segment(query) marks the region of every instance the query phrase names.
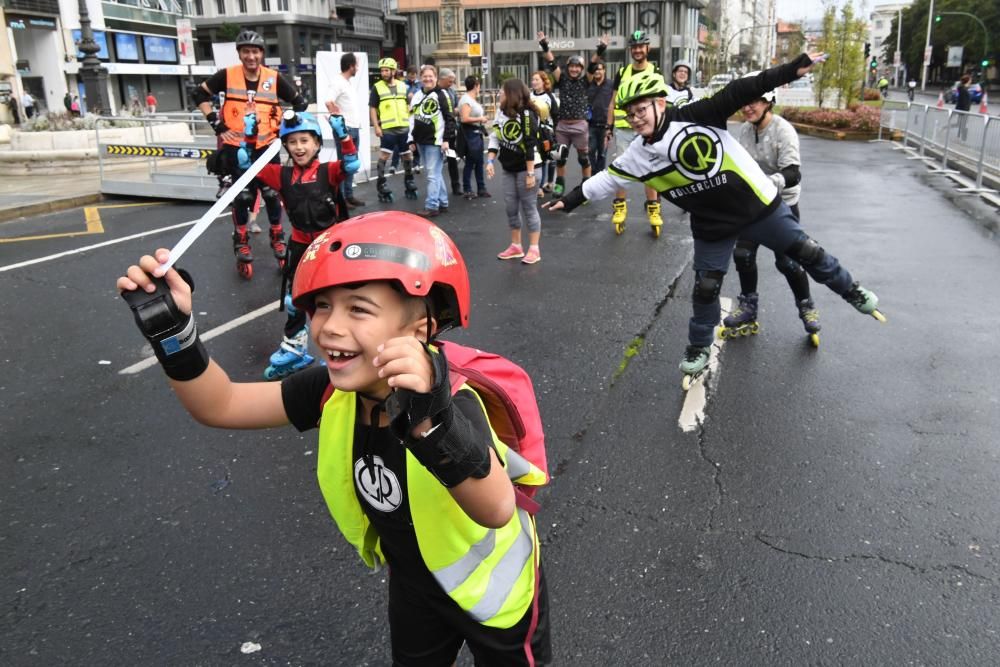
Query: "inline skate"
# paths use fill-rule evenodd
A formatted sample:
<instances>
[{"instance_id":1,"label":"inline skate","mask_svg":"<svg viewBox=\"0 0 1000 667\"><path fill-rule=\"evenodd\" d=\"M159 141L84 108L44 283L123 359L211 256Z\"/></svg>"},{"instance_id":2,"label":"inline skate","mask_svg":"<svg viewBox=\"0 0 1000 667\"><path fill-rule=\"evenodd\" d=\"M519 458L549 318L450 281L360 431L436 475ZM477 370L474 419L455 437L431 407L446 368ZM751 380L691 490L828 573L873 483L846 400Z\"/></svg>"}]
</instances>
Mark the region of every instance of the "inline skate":
<instances>
[{"instance_id":1,"label":"inline skate","mask_svg":"<svg viewBox=\"0 0 1000 667\"><path fill-rule=\"evenodd\" d=\"M818 348L820 343L819 332L821 328L818 309L816 309L814 302L810 297L797 302L799 316L802 321L810 343L813 347Z\"/></svg>"},{"instance_id":2,"label":"inline skate","mask_svg":"<svg viewBox=\"0 0 1000 667\"><path fill-rule=\"evenodd\" d=\"M376 183L377 197L379 202L388 203L393 202L393 195L392 191L388 189L386 184L387 182L385 176L378 176Z\"/></svg>"},{"instance_id":3,"label":"inline skate","mask_svg":"<svg viewBox=\"0 0 1000 667\"><path fill-rule=\"evenodd\" d=\"M654 238L659 238L663 222L661 214L661 206L659 200L646 200L646 209L647 215L651 229Z\"/></svg>"},{"instance_id":4,"label":"inline skate","mask_svg":"<svg viewBox=\"0 0 1000 667\"><path fill-rule=\"evenodd\" d=\"M308 352L308 329L304 327L292 337L285 336L278 348L269 358L270 365L264 370L264 378L269 381L280 379L305 368L312 364L314 359Z\"/></svg>"},{"instance_id":5,"label":"inline skate","mask_svg":"<svg viewBox=\"0 0 1000 667\"><path fill-rule=\"evenodd\" d=\"M682 379L682 389L687 392L694 382L698 380L707 370L710 357L711 348L692 345L686 347L684 358L679 364L679 368L684 375Z\"/></svg>"},{"instance_id":6,"label":"inline skate","mask_svg":"<svg viewBox=\"0 0 1000 667\"><path fill-rule=\"evenodd\" d=\"M878 301L878 297L872 292L861 286L858 282L854 282L848 292L842 295L845 300L861 313L870 315L879 321L884 323L886 319L882 313L877 309Z\"/></svg>"},{"instance_id":7,"label":"inline skate","mask_svg":"<svg viewBox=\"0 0 1000 667\"><path fill-rule=\"evenodd\" d=\"M247 227L243 226L242 228L238 227L233 232L234 253L237 260L236 268L241 277L247 280L251 279L253 274L253 257L249 242Z\"/></svg>"},{"instance_id":8,"label":"inline skate","mask_svg":"<svg viewBox=\"0 0 1000 667\"><path fill-rule=\"evenodd\" d=\"M613 208L612 221L616 235L621 235L625 230L625 223L627 215L627 203L625 199L621 198L617 198L613 200Z\"/></svg>"},{"instance_id":9,"label":"inline skate","mask_svg":"<svg viewBox=\"0 0 1000 667\"><path fill-rule=\"evenodd\" d=\"M418 190L416 186L414 177L411 173L407 173L404 177L404 190L405 198L411 200L416 200L418 197Z\"/></svg>"},{"instance_id":10,"label":"inline skate","mask_svg":"<svg viewBox=\"0 0 1000 667\"><path fill-rule=\"evenodd\" d=\"M757 319L758 293L749 293L739 295L737 308L729 315L723 319L723 326L719 331L719 337L724 340L741 336L756 335L760 329Z\"/></svg>"},{"instance_id":11,"label":"inline skate","mask_svg":"<svg viewBox=\"0 0 1000 667\"><path fill-rule=\"evenodd\" d=\"M271 225L270 230L270 244L275 257L279 265L279 269L283 270L287 260L287 247L283 230L281 224L277 225Z\"/></svg>"}]
</instances>

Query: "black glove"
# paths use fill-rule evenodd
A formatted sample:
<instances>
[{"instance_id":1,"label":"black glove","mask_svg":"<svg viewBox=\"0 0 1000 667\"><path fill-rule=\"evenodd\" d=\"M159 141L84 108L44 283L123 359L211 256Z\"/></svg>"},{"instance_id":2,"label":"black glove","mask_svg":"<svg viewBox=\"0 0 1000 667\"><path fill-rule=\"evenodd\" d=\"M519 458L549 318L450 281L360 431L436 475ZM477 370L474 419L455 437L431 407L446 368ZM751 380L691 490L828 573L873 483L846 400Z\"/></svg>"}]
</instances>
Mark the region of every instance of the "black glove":
<instances>
[{"instance_id":1,"label":"black glove","mask_svg":"<svg viewBox=\"0 0 1000 667\"><path fill-rule=\"evenodd\" d=\"M199 338L193 315L183 313L177 308L165 279L152 278L156 289L152 294L141 289L124 291L122 296L132 310L136 322L140 330L150 343L157 358L170 378L181 381L191 380L201 375L208 366L209 356ZM182 277L193 287L193 282L186 271L179 271Z\"/></svg>"},{"instance_id":2,"label":"black glove","mask_svg":"<svg viewBox=\"0 0 1000 667\"><path fill-rule=\"evenodd\" d=\"M596 52L599 57L603 57L603 56L607 49L607 44L600 41L596 48Z\"/></svg>"},{"instance_id":3,"label":"black glove","mask_svg":"<svg viewBox=\"0 0 1000 667\"><path fill-rule=\"evenodd\" d=\"M570 212L587 201L587 200L582 191L582 185L577 185L575 188L558 200L564 203L563 211Z\"/></svg>"},{"instance_id":4,"label":"black glove","mask_svg":"<svg viewBox=\"0 0 1000 667\"><path fill-rule=\"evenodd\" d=\"M549 50L549 44L547 40L548 39L542 39L538 41L543 53L547 53Z\"/></svg>"},{"instance_id":5,"label":"black glove","mask_svg":"<svg viewBox=\"0 0 1000 667\"><path fill-rule=\"evenodd\" d=\"M432 352L428 349L434 367L435 381L429 393L422 394L397 388L386 401L386 409L390 419L390 429L422 465L426 467L444 486L451 488L471 477L482 479L489 474L491 463L488 443L482 442L464 415L453 407L447 360L443 351ZM412 435L412 427L429 418L433 425L416 439Z\"/></svg>"},{"instance_id":6,"label":"black glove","mask_svg":"<svg viewBox=\"0 0 1000 667\"><path fill-rule=\"evenodd\" d=\"M229 130L229 129L215 111L211 111L206 117L207 120L217 136L222 134Z\"/></svg>"}]
</instances>

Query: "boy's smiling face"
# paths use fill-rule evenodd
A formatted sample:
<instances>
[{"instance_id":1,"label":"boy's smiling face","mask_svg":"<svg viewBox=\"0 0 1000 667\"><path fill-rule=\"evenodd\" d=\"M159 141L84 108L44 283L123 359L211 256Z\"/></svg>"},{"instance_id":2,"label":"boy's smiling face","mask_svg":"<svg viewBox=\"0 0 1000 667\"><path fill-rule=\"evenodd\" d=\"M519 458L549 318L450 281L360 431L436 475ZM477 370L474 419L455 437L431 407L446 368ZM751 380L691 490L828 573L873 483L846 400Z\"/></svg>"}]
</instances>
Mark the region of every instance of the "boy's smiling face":
<instances>
[{"instance_id":1,"label":"boy's smiling face","mask_svg":"<svg viewBox=\"0 0 1000 667\"><path fill-rule=\"evenodd\" d=\"M379 377L374 362L379 346L393 338L404 336L424 336L423 317L415 317L405 298L386 282L371 282L355 287L333 287L317 293L314 303L315 309L310 322L310 335L328 370L332 386L341 391L352 391L380 397L388 395L390 388L386 380Z\"/></svg>"}]
</instances>

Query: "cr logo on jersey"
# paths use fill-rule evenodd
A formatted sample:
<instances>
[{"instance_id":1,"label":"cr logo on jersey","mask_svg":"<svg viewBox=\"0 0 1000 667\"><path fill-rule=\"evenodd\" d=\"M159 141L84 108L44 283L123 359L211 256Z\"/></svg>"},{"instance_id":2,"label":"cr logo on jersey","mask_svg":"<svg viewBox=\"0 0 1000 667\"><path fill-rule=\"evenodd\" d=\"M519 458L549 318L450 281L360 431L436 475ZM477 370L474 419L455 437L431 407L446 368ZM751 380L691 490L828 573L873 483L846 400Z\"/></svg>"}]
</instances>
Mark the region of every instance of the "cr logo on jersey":
<instances>
[{"instance_id":1,"label":"cr logo on jersey","mask_svg":"<svg viewBox=\"0 0 1000 667\"><path fill-rule=\"evenodd\" d=\"M521 141L523 132L520 120L508 119L503 125L501 129L501 135L504 140L513 144L517 144Z\"/></svg>"},{"instance_id":2,"label":"cr logo on jersey","mask_svg":"<svg viewBox=\"0 0 1000 667\"><path fill-rule=\"evenodd\" d=\"M392 512L400 506L402 499L402 492L399 481L394 472L385 466L382 458L378 456L373 456L372 470L367 467L364 458L357 459L354 468L354 475L356 487L369 505L382 512Z\"/></svg>"},{"instance_id":3,"label":"cr logo on jersey","mask_svg":"<svg viewBox=\"0 0 1000 667\"><path fill-rule=\"evenodd\" d=\"M669 149L669 157L676 166L679 172L693 181L703 181L715 176L720 170L722 165L723 151L721 137L710 127L692 125L684 128L673 137Z\"/></svg>"},{"instance_id":4,"label":"cr logo on jersey","mask_svg":"<svg viewBox=\"0 0 1000 667\"><path fill-rule=\"evenodd\" d=\"M432 116L437 114L439 110L439 105L436 96L427 97L420 103L420 113L424 116Z\"/></svg>"}]
</instances>

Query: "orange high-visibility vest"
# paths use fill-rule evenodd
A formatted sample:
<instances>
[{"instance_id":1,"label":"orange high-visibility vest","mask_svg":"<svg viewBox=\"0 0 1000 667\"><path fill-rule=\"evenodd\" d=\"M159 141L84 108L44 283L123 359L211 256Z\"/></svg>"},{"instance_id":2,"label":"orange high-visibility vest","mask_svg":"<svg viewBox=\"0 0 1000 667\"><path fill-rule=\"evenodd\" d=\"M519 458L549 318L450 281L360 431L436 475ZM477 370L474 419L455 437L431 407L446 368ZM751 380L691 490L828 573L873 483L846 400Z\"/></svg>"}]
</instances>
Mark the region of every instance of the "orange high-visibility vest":
<instances>
[{"instance_id":1,"label":"orange high-visibility vest","mask_svg":"<svg viewBox=\"0 0 1000 667\"><path fill-rule=\"evenodd\" d=\"M247 104L252 100L258 123L255 145L259 148L269 145L277 136L281 121L282 110L279 104L277 91L278 85L278 72L262 65L259 69L259 75L256 92L248 91L242 65L234 65L226 69L227 85L222 113L226 127L243 136L244 131L244 115L247 111ZM225 142L238 147L245 140L242 136Z\"/></svg>"}]
</instances>

